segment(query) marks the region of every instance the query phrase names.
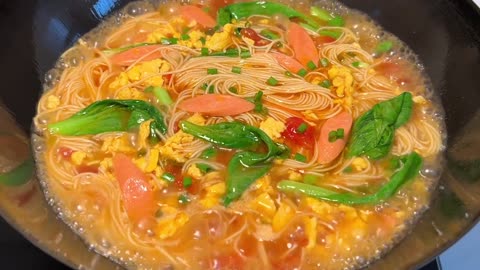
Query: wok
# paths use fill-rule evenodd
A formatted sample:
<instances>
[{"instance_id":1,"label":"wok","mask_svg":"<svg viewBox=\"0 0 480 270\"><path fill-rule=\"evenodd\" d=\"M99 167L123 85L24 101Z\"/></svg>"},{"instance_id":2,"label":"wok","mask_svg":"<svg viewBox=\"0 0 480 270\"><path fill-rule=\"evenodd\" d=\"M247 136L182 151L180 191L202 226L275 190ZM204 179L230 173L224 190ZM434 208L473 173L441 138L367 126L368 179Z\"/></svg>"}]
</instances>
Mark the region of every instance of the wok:
<instances>
[{"instance_id":1,"label":"wok","mask_svg":"<svg viewBox=\"0 0 480 270\"><path fill-rule=\"evenodd\" d=\"M443 173L431 207L403 241L384 257L368 268L374 269L414 269L424 264L461 238L479 220L480 212L480 105L480 11L471 1L439 0L408 1L400 0L366 0L360 1L342 0L347 6L363 11L410 46L418 55L433 83L434 88L439 94L445 110L448 135L448 144ZM30 127L41 91L41 86L59 55L69 47L82 35L98 24L102 19L129 2L120 0L25 0L21 1L0 1L0 36L2 37L0 75L1 80L0 113L0 172L13 167L28 155ZM0 213L7 222L32 243L56 259L73 268L94 269L116 269L114 263L94 253L55 216L45 200L35 178L27 184L16 188L0 186Z\"/></svg>"}]
</instances>

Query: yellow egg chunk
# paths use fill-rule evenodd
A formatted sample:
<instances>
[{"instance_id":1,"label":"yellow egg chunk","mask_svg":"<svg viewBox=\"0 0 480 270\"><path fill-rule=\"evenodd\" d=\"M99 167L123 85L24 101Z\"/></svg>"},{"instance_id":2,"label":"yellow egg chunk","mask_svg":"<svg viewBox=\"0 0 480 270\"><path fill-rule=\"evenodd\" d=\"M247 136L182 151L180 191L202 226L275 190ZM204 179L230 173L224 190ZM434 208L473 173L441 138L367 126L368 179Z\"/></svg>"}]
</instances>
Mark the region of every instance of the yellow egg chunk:
<instances>
[{"instance_id":1,"label":"yellow egg chunk","mask_svg":"<svg viewBox=\"0 0 480 270\"><path fill-rule=\"evenodd\" d=\"M278 121L268 116L265 120L260 123L260 129L266 133L273 140L277 140L281 137L281 133L285 130L286 127L284 123L280 121Z\"/></svg>"},{"instance_id":2,"label":"yellow egg chunk","mask_svg":"<svg viewBox=\"0 0 480 270\"><path fill-rule=\"evenodd\" d=\"M81 165L86 157L88 155L85 152L81 151L76 151L72 153L71 159L73 164L77 165Z\"/></svg>"},{"instance_id":3,"label":"yellow egg chunk","mask_svg":"<svg viewBox=\"0 0 480 270\"><path fill-rule=\"evenodd\" d=\"M223 26L223 30L224 31L215 33L213 36L207 36L205 47L213 51L221 51L231 46L232 44L232 37L233 31L234 29L232 24L227 24Z\"/></svg>"},{"instance_id":4,"label":"yellow egg chunk","mask_svg":"<svg viewBox=\"0 0 480 270\"><path fill-rule=\"evenodd\" d=\"M60 104L60 100L57 96L53 95L49 95L47 99L47 108L50 109L56 109Z\"/></svg>"}]
</instances>

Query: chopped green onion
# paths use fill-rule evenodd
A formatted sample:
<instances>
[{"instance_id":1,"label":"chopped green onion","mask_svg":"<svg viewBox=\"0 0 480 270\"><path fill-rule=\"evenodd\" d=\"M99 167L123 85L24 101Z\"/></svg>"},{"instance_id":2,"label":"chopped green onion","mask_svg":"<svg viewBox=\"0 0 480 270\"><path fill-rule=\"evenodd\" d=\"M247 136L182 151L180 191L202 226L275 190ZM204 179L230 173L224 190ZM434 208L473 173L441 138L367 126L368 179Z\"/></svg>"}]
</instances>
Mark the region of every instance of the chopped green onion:
<instances>
[{"instance_id":1,"label":"chopped green onion","mask_svg":"<svg viewBox=\"0 0 480 270\"><path fill-rule=\"evenodd\" d=\"M232 70L232 74L233 73L241 74L242 70L241 67L234 66L234 68L233 66L231 72Z\"/></svg>"},{"instance_id":2,"label":"chopped green onion","mask_svg":"<svg viewBox=\"0 0 480 270\"><path fill-rule=\"evenodd\" d=\"M299 153L296 153L294 157L295 160L301 162L306 163L307 161L307 160L306 156L303 155Z\"/></svg>"},{"instance_id":3,"label":"chopped green onion","mask_svg":"<svg viewBox=\"0 0 480 270\"><path fill-rule=\"evenodd\" d=\"M215 88L214 85L210 85L208 88L208 89L207 93L211 94L214 93Z\"/></svg>"},{"instance_id":4,"label":"chopped green onion","mask_svg":"<svg viewBox=\"0 0 480 270\"><path fill-rule=\"evenodd\" d=\"M391 41L384 41L380 43L379 43L376 48L376 53L379 54L385 53L390 51L393 47L393 42Z\"/></svg>"},{"instance_id":5,"label":"chopped green onion","mask_svg":"<svg viewBox=\"0 0 480 270\"><path fill-rule=\"evenodd\" d=\"M253 102L255 105L254 111L258 113L266 114L267 112L267 108L264 107L262 102L263 92L264 91L258 91L256 95L254 96L253 101Z\"/></svg>"},{"instance_id":6,"label":"chopped green onion","mask_svg":"<svg viewBox=\"0 0 480 270\"><path fill-rule=\"evenodd\" d=\"M313 61L309 61L307 64L308 69L311 70L315 70L316 68L316 66L314 62Z\"/></svg>"},{"instance_id":7,"label":"chopped green onion","mask_svg":"<svg viewBox=\"0 0 480 270\"><path fill-rule=\"evenodd\" d=\"M330 88L332 85L330 80L325 80L323 81L319 84L319 85L325 88Z\"/></svg>"},{"instance_id":8,"label":"chopped green onion","mask_svg":"<svg viewBox=\"0 0 480 270\"><path fill-rule=\"evenodd\" d=\"M330 20L328 21L328 25L330 26L339 27L343 27L345 25L345 21L344 21L343 17L336 15L338 16L336 16Z\"/></svg>"},{"instance_id":9,"label":"chopped green onion","mask_svg":"<svg viewBox=\"0 0 480 270\"><path fill-rule=\"evenodd\" d=\"M328 36L332 38L337 39L342 35L342 32L341 32L334 30L322 30L318 32L319 35L324 36Z\"/></svg>"},{"instance_id":10,"label":"chopped green onion","mask_svg":"<svg viewBox=\"0 0 480 270\"><path fill-rule=\"evenodd\" d=\"M167 90L161 87L154 87L153 89L153 93L158 100L158 101L160 104L168 106L172 104L173 102Z\"/></svg>"},{"instance_id":11,"label":"chopped green onion","mask_svg":"<svg viewBox=\"0 0 480 270\"><path fill-rule=\"evenodd\" d=\"M183 180L183 186L186 188L190 187L193 183L193 181L191 177L184 177Z\"/></svg>"},{"instance_id":12,"label":"chopped green onion","mask_svg":"<svg viewBox=\"0 0 480 270\"><path fill-rule=\"evenodd\" d=\"M328 139L330 143L334 142L339 139L343 139L344 137L344 130L343 128L339 128L339 129L331 131L328 136Z\"/></svg>"},{"instance_id":13,"label":"chopped green onion","mask_svg":"<svg viewBox=\"0 0 480 270\"><path fill-rule=\"evenodd\" d=\"M168 45L177 44L178 40L177 38L162 38L161 40L161 44L166 45Z\"/></svg>"},{"instance_id":14,"label":"chopped green onion","mask_svg":"<svg viewBox=\"0 0 480 270\"><path fill-rule=\"evenodd\" d=\"M207 70L207 74L212 75L218 74L218 69L216 68L208 68Z\"/></svg>"},{"instance_id":15,"label":"chopped green onion","mask_svg":"<svg viewBox=\"0 0 480 270\"><path fill-rule=\"evenodd\" d=\"M303 133L307 130L308 126L305 122L303 123L301 123L297 128L297 132L302 133Z\"/></svg>"},{"instance_id":16,"label":"chopped green onion","mask_svg":"<svg viewBox=\"0 0 480 270\"><path fill-rule=\"evenodd\" d=\"M204 174L209 172L213 170L212 169L209 165L201 163L197 163L199 164L196 164L197 168Z\"/></svg>"},{"instance_id":17,"label":"chopped green onion","mask_svg":"<svg viewBox=\"0 0 480 270\"><path fill-rule=\"evenodd\" d=\"M201 47L201 55L204 56L208 56L209 52L208 48L203 47L202 49Z\"/></svg>"},{"instance_id":18,"label":"chopped green onion","mask_svg":"<svg viewBox=\"0 0 480 270\"><path fill-rule=\"evenodd\" d=\"M187 34L182 34L181 37L182 40L190 40L190 36Z\"/></svg>"},{"instance_id":19,"label":"chopped green onion","mask_svg":"<svg viewBox=\"0 0 480 270\"><path fill-rule=\"evenodd\" d=\"M247 58L251 57L251 54L249 50L240 50L240 51L237 49L228 49L224 52L214 52L209 55L212 56L221 56L232 57L236 57L240 56L242 58Z\"/></svg>"},{"instance_id":20,"label":"chopped green onion","mask_svg":"<svg viewBox=\"0 0 480 270\"><path fill-rule=\"evenodd\" d=\"M232 93L233 93L237 94L238 92L237 88L235 87L229 87L228 91Z\"/></svg>"},{"instance_id":21,"label":"chopped green onion","mask_svg":"<svg viewBox=\"0 0 480 270\"><path fill-rule=\"evenodd\" d=\"M338 130L337 128L337 138L342 139L344 138L344 130L343 128L339 128Z\"/></svg>"},{"instance_id":22,"label":"chopped green onion","mask_svg":"<svg viewBox=\"0 0 480 270\"><path fill-rule=\"evenodd\" d=\"M289 77L293 77L293 74L289 71L285 71L284 75L285 73L285 76Z\"/></svg>"},{"instance_id":23,"label":"chopped green onion","mask_svg":"<svg viewBox=\"0 0 480 270\"><path fill-rule=\"evenodd\" d=\"M206 38L205 37L201 37L199 40L201 41L202 45L205 45L206 41Z\"/></svg>"},{"instance_id":24,"label":"chopped green onion","mask_svg":"<svg viewBox=\"0 0 480 270\"><path fill-rule=\"evenodd\" d=\"M276 86L278 84L278 80L271 76L267 81L267 84L271 86Z\"/></svg>"},{"instance_id":25,"label":"chopped green onion","mask_svg":"<svg viewBox=\"0 0 480 270\"><path fill-rule=\"evenodd\" d=\"M270 30L266 29L264 29L260 31L260 35L261 35L269 39L274 40L279 39L280 37L279 35L275 33Z\"/></svg>"},{"instance_id":26,"label":"chopped green onion","mask_svg":"<svg viewBox=\"0 0 480 270\"><path fill-rule=\"evenodd\" d=\"M349 173L353 172L353 170L352 166L348 166L342 171L345 173Z\"/></svg>"},{"instance_id":27,"label":"chopped green onion","mask_svg":"<svg viewBox=\"0 0 480 270\"><path fill-rule=\"evenodd\" d=\"M173 174L166 172L160 177L167 182L171 183L175 182L175 176Z\"/></svg>"},{"instance_id":28,"label":"chopped green onion","mask_svg":"<svg viewBox=\"0 0 480 270\"><path fill-rule=\"evenodd\" d=\"M211 147L206 149L201 153L200 157L204 159L210 159L216 156L218 152L217 151L215 148Z\"/></svg>"},{"instance_id":29,"label":"chopped green onion","mask_svg":"<svg viewBox=\"0 0 480 270\"><path fill-rule=\"evenodd\" d=\"M190 199L187 194L181 194L178 198L178 202L181 204L188 204L190 201Z\"/></svg>"},{"instance_id":30,"label":"chopped green onion","mask_svg":"<svg viewBox=\"0 0 480 270\"><path fill-rule=\"evenodd\" d=\"M203 86L199 87L203 90L207 90L208 85L209 84L205 83L201 85Z\"/></svg>"},{"instance_id":31,"label":"chopped green onion","mask_svg":"<svg viewBox=\"0 0 480 270\"><path fill-rule=\"evenodd\" d=\"M320 65L323 67L328 67L329 63L329 60L327 58L324 58L320 59Z\"/></svg>"},{"instance_id":32,"label":"chopped green onion","mask_svg":"<svg viewBox=\"0 0 480 270\"><path fill-rule=\"evenodd\" d=\"M312 184L312 185L317 183L318 177L315 175L310 174L306 174L305 176L304 174L303 182L308 184Z\"/></svg>"},{"instance_id":33,"label":"chopped green onion","mask_svg":"<svg viewBox=\"0 0 480 270\"><path fill-rule=\"evenodd\" d=\"M333 18L329 12L323 9L316 7L311 7L310 12L311 15L320 19L320 20L328 22L329 21Z\"/></svg>"},{"instance_id":34,"label":"chopped green onion","mask_svg":"<svg viewBox=\"0 0 480 270\"><path fill-rule=\"evenodd\" d=\"M352 65L353 67L360 68L364 68L368 67L368 64L364 63L365 62L355 61L357 62L353 62Z\"/></svg>"},{"instance_id":35,"label":"chopped green onion","mask_svg":"<svg viewBox=\"0 0 480 270\"><path fill-rule=\"evenodd\" d=\"M306 71L308 70L306 70L302 68L303 69L300 69L297 73L299 76L304 77L306 76L308 72Z\"/></svg>"}]
</instances>

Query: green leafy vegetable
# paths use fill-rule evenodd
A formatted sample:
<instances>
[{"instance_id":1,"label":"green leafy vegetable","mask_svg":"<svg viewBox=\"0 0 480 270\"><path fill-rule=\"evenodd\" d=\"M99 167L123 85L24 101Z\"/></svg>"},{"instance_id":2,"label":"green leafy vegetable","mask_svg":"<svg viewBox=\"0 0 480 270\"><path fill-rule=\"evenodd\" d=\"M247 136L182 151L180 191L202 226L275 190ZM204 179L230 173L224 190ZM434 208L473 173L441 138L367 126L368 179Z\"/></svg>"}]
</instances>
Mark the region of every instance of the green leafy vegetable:
<instances>
[{"instance_id":1,"label":"green leafy vegetable","mask_svg":"<svg viewBox=\"0 0 480 270\"><path fill-rule=\"evenodd\" d=\"M353 62L352 65L353 67L360 68L364 68L368 67L368 64L365 63L360 61L355 61L357 62Z\"/></svg>"},{"instance_id":2,"label":"green leafy vegetable","mask_svg":"<svg viewBox=\"0 0 480 270\"><path fill-rule=\"evenodd\" d=\"M365 113L357 119L353 127L348 153L348 157L365 155L372 159L379 159L387 155L392 147L395 129L406 123L411 118L413 103L412 96L409 92L405 92L400 95L392 99L377 104L370 110Z\"/></svg>"},{"instance_id":3,"label":"green leafy vegetable","mask_svg":"<svg viewBox=\"0 0 480 270\"><path fill-rule=\"evenodd\" d=\"M248 149L257 146L260 142L260 138L245 125L238 122L224 122L213 125L200 126L187 121L180 121L180 127L184 132L222 147L234 149Z\"/></svg>"},{"instance_id":4,"label":"green leafy vegetable","mask_svg":"<svg viewBox=\"0 0 480 270\"><path fill-rule=\"evenodd\" d=\"M224 203L227 207L233 201L239 198L244 191L256 180L266 174L271 168L271 160L275 157L279 156L287 149L282 145L276 144L268 135L258 128L238 122L227 122L206 126L199 126L185 121L181 121L180 126L184 132L222 147L237 149L251 149L263 142L269 150L265 153L259 153L251 151L242 151L238 152L233 156L228 165L226 178L227 186L227 193L224 199Z\"/></svg>"},{"instance_id":5,"label":"green leafy vegetable","mask_svg":"<svg viewBox=\"0 0 480 270\"><path fill-rule=\"evenodd\" d=\"M328 30L325 29L318 31L318 34L322 36L327 36L332 38L337 39L342 35L342 33L341 31L333 30Z\"/></svg>"},{"instance_id":6,"label":"green leafy vegetable","mask_svg":"<svg viewBox=\"0 0 480 270\"><path fill-rule=\"evenodd\" d=\"M332 19L328 21L328 25L331 26L337 27L341 27L345 26L345 22L343 18L343 17L336 15L338 16L333 17Z\"/></svg>"},{"instance_id":7,"label":"green leafy vegetable","mask_svg":"<svg viewBox=\"0 0 480 270\"><path fill-rule=\"evenodd\" d=\"M157 99L160 104L168 106L172 104L173 102L167 90L162 87L155 87L151 86L144 90L146 92L153 92L153 93Z\"/></svg>"},{"instance_id":8,"label":"green leafy vegetable","mask_svg":"<svg viewBox=\"0 0 480 270\"><path fill-rule=\"evenodd\" d=\"M152 130L165 134L167 129L162 114L153 105L141 100L102 100L93 103L84 109L78 112L69 118L59 122L48 125L48 129L52 134L56 134L70 136L93 135L106 132L121 131L126 131L136 127L143 122L152 119Z\"/></svg>"},{"instance_id":9,"label":"green leafy vegetable","mask_svg":"<svg viewBox=\"0 0 480 270\"><path fill-rule=\"evenodd\" d=\"M218 24L222 26L226 24L231 22L232 19L240 19L247 18L253 15L260 15L271 16L279 14L283 15L291 19L295 18L299 19L303 21L308 25L314 28L318 29L319 27L318 23L310 17L287 6L282 4L264 1L260 1L256 2L251 2L237 3L231 4L219 10L217 16L217 20Z\"/></svg>"},{"instance_id":10,"label":"green leafy vegetable","mask_svg":"<svg viewBox=\"0 0 480 270\"><path fill-rule=\"evenodd\" d=\"M150 45L154 45L157 43L139 43L128 46L119 48L110 49L101 51L107 56L111 56L115 54L123 52L133 48Z\"/></svg>"},{"instance_id":11,"label":"green leafy vegetable","mask_svg":"<svg viewBox=\"0 0 480 270\"><path fill-rule=\"evenodd\" d=\"M206 149L201 153L200 157L204 159L210 159L217 156L218 152L215 148L211 147L210 147Z\"/></svg>"},{"instance_id":12,"label":"green leafy vegetable","mask_svg":"<svg viewBox=\"0 0 480 270\"><path fill-rule=\"evenodd\" d=\"M285 192L297 192L319 199L344 204L354 205L357 204L378 204L388 199L392 196L408 181L416 177L423 163L422 158L415 152L413 152L402 159L403 166L391 176L390 180L385 184L374 194L362 196L349 193L340 193L317 186L302 183L293 181L283 180L278 183L277 188Z\"/></svg>"},{"instance_id":13,"label":"green leafy vegetable","mask_svg":"<svg viewBox=\"0 0 480 270\"><path fill-rule=\"evenodd\" d=\"M329 12L324 9L323 9L313 6L312 8L311 6L310 13L311 15L318 18L323 21L327 22L334 18L333 17Z\"/></svg>"},{"instance_id":14,"label":"green leafy vegetable","mask_svg":"<svg viewBox=\"0 0 480 270\"><path fill-rule=\"evenodd\" d=\"M264 29L260 31L260 35L262 35L262 36L272 40L280 39L280 36L276 33L268 29Z\"/></svg>"},{"instance_id":15,"label":"green leafy vegetable","mask_svg":"<svg viewBox=\"0 0 480 270\"><path fill-rule=\"evenodd\" d=\"M8 186L19 186L26 183L32 178L35 167L34 161L32 157L30 157L24 161L19 165L9 171L0 174L0 184Z\"/></svg>"}]
</instances>

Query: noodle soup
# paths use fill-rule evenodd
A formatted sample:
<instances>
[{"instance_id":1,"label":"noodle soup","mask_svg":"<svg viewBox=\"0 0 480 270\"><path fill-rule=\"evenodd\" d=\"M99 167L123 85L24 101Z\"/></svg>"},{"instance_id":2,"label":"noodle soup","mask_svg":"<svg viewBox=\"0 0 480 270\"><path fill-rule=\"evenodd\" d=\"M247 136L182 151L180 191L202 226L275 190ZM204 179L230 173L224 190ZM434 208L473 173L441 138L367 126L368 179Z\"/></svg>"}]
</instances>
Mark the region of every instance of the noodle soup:
<instances>
[{"instance_id":1,"label":"noodle soup","mask_svg":"<svg viewBox=\"0 0 480 270\"><path fill-rule=\"evenodd\" d=\"M36 143L45 144L45 151L36 153L45 193L61 217L96 251L129 268L150 269L355 269L366 265L383 254L404 235L415 220L428 206L436 179L427 172L438 167L443 146L443 130L438 105L415 57L401 41L385 32L365 16L331 1L312 7L302 4L288 6L274 2L246 2L225 4L222 0L204 3L181 4L170 2L158 6L145 2L137 2L126 7L123 17L118 15L84 37L62 56L58 79L50 82L38 105L38 113L35 119Z\"/></svg>"}]
</instances>

